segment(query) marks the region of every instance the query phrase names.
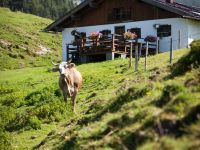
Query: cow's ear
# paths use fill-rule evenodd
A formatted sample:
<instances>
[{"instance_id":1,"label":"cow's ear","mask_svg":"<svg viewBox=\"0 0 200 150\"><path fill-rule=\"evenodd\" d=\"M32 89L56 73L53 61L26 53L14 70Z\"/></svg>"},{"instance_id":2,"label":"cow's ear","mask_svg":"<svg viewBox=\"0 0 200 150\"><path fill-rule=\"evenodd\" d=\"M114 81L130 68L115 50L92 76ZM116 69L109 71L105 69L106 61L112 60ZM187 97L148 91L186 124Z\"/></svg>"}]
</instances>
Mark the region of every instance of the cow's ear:
<instances>
[{"instance_id":1,"label":"cow's ear","mask_svg":"<svg viewBox=\"0 0 200 150\"><path fill-rule=\"evenodd\" d=\"M71 63L67 66L70 68L76 67L75 66L75 64L73 63Z\"/></svg>"}]
</instances>

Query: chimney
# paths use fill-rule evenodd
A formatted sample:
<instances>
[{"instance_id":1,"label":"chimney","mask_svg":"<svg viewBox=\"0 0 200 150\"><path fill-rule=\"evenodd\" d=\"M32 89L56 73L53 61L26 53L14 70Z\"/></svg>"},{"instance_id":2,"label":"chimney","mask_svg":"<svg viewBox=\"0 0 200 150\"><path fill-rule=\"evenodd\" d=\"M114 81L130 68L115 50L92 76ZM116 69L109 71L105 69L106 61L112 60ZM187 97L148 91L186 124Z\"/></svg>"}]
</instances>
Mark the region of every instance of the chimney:
<instances>
[{"instance_id":1,"label":"chimney","mask_svg":"<svg viewBox=\"0 0 200 150\"><path fill-rule=\"evenodd\" d=\"M167 3L170 3L172 4L176 1L174 0L166 0Z\"/></svg>"}]
</instances>

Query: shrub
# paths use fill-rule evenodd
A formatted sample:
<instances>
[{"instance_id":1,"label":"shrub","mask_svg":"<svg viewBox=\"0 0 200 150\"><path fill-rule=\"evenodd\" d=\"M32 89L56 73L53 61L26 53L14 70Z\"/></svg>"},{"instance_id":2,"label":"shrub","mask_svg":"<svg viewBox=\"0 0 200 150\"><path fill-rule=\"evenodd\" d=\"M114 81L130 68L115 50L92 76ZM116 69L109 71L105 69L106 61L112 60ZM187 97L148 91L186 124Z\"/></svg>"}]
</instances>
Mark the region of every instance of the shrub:
<instances>
[{"instance_id":1,"label":"shrub","mask_svg":"<svg viewBox=\"0 0 200 150\"><path fill-rule=\"evenodd\" d=\"M34 110L30 110L35 112L33 114L39 118L40 119L48 122L51 121L60 121L63 116L64 114L65 116L66 108L65 102L60 100L59 98L63 97L59 89L56 89L56 90L50 87L49 88L45 88L41 90L33 92L29 94L25 97L26 105L30 106L34 106Z\"/></svg>"},{"instance_id":2,"label":"shrub","mask_svg":"<svg viewBox=\"0 0 200 150\"><path fill-rule=\"evenodd\" d=\"M200 40L196 41L195 41L191 43L191 50L189 54L181 58L173 67L172 72L172 76L182 75L186 72L192 69L193 68L198 68L200 64L200 58L199 60L200 52Z\"/></svg>"},{"instance_id":3,"label":"shrub","mask_svg":"<svg viewBox=\"0 0 200 150\"><path fill-rule=\"evenodd\" d=\"M28 122L27 125L28 126L29 126L34 129L37 130L37 129L41 129L41 121L35 116L31 117L30 117Z\"/></svg>"},{"instance_id":4,"label":"shrub","mask_svg":"<svg viewBox=\"0 0 200 150\"><path fill-rule=\"evenodd\" d=\"M23 94L20 92L15 92L8 94L3 98L1 100L2 105L8 106L16 108L22 106L24 102L23 98Z\"/></svg>"},{"instance_id":5,"label":"shrub","mask_svg":"<svg viewBox=\"0 0 200 150\"><path fill-rule=\"evenodd\" d=\"M25 99L26 103L28 106L41 105L45 103L49 103L47 102L52 101L57 98L55 94L55 90L51 88L44 88L44 89L37 91L31 93L26 96ZM56 94L58 94L57 92Z\"/></svg>"}]
</instances>

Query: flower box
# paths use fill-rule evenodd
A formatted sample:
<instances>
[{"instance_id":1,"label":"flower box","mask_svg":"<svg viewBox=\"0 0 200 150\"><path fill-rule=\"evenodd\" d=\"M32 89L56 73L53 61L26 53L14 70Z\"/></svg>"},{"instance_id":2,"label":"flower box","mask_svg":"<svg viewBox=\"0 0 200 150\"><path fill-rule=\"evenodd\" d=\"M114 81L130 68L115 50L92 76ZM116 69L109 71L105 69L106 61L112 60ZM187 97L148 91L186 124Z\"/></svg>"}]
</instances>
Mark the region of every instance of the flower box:
<instances>
[{"instance_id":1,"label":"flower box","mask_svg":"<svg viewBox=\"0 0 200 150\"><path fill-rule=\"evenodd\" d=\"M137 38L137 35L136 34L129 31L124 33L124 37L127 41L128 40Z\"/></svg>"},{"instance_id":2,"label":"flower box","mask_svg":"<svg viewBox=\"0 0 200 150\"><path fill-rule=\"evenodd\" d=\"M155 36L149 35L145 37L144 41L149 42L156 42L157 41L157 37Z\"/></svg>"}]
</instances>

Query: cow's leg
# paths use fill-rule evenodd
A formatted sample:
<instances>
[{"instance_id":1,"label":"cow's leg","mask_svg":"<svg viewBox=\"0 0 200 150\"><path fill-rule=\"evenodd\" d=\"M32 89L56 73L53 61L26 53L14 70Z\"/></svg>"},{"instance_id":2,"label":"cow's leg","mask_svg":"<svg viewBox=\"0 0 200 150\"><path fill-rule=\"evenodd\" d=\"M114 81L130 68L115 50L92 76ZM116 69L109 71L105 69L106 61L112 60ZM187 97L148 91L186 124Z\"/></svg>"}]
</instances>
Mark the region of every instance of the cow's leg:
<instances>
[{"instance_id":1,"label":"cow's leg","mask_svg":"<svg viewBox=\"0 0 200 150\"><path fill-rule=\"evenodd\" d=\"M76 113L76 107L75 109L76 105L76 100L77 90L75 88L72 96L73 110L73 112Z\"/></svg>"},{"instance_id":2,"label":"cow's leg","mask_svg":"<svg viewBox=\"0 0 200 150\"><path fill-rule=\"evenodd\" d=\"M62 91L65 103L66 101L67 103L67 91L68 90L64 89Z\"/></svg>"}]
</instances>

